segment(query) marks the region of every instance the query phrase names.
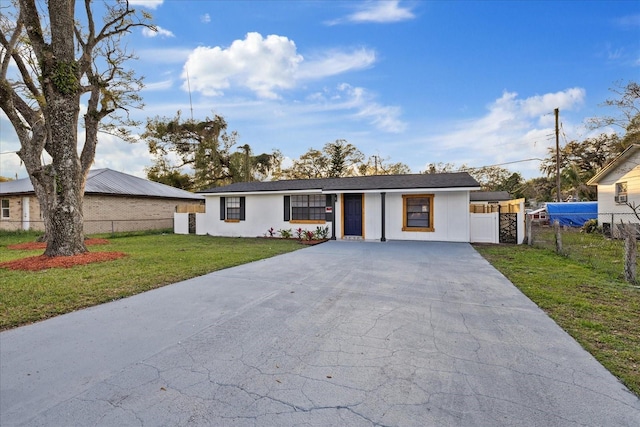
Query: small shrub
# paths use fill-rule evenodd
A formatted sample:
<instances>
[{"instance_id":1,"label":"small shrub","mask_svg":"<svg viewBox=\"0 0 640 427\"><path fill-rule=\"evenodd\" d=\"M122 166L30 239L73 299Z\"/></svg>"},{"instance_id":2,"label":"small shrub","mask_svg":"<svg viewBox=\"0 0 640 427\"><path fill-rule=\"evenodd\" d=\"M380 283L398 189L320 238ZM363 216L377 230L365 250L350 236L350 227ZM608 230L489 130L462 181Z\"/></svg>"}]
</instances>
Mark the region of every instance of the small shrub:
<instances>
[{"instance_id":1,"label":"small shrub","mask_svg":"<svg viewBox=\"0 0 640 427\"><path fill-rule=\"evenodd\" d=\"M318 226L315 232L316 238L320 240L327 239L329 234L329 226L323 227Z\"/></svg>"},{"instance_id":2,"label":"small shrub","mask_svg":"<svg viewBox=\"0 0 640 427\"><path fill-rule=\"evenodd\" d=\"M597 219L590 219L584 223L581 229L581 232L588 233L588 234L595 233L599 231L598 223Z\"/></svg>"},{"instance_id":3,"label":"small shrub","mask_svg":"<svg viewBox=\"0 0 640 427\"><path fill-rule=\"evenodd\" d=\"M309 230L305 230L307 231L304 231L304 238L307 240L315 240L315 235L314 231Z\"/></svg>"},{"instance_id":4,"label":"small shrub","mask_svg":"<svg viewBox=\"0 0 640 427\"><path fill-rule=\"evenodd\" d=\"M304 236L304 230L302 228L298 228L296 231L296 237L298 240L302 240Z\"/></svg>"},{"instance_id":5,"label":"small shrub","mask_svg":"<svg viewBox=\"0 0 640 427\"><path fill-rule=\"evenodd\" d=\"M270 237L274 237L276 232L274 228L272 226L271 228L267 230L267 235Z\"/></svg>"},{"instance_id":6,"label":"small shrub","mask_svg":"<svg viewBox=\"0 0 640 427\"><path fill-rule=\"evenodd\" d=\"M292 230L290 229L280 229L282 230L278 230L278 232L281 237L285 239L290 239L292 236Z\"/></svg>"}]
</instances>

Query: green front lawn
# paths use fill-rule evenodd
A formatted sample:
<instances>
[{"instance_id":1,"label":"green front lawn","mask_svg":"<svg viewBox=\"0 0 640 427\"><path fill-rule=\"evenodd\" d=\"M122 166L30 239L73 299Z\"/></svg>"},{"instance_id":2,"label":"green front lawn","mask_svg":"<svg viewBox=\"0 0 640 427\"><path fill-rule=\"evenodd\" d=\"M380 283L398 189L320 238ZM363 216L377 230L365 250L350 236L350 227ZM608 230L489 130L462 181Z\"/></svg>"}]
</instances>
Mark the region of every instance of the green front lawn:
<instances>
[{"instance_id":1,"label":"green front lawn","mask_svg":"<svg viewBox=\"0 0 640 427\"><path fill-rule=\"evenodd\" d=\"M10 328L98 304L122 298L172 283L226 268L292 251L303 247L295 240L253 238L220 238L207 236L166 234L107 236L95 236L109 238L110 244L89 247L89 251L117 251L127 253L126 257L118 260L68 268L61 268L32 272L0 269L0 330ZM43 250L29 251L8 250L7 245L33 241L38 237L33 233L5 233L0 234L0 262L43 254Z\"/></svg>"}]
</instances>

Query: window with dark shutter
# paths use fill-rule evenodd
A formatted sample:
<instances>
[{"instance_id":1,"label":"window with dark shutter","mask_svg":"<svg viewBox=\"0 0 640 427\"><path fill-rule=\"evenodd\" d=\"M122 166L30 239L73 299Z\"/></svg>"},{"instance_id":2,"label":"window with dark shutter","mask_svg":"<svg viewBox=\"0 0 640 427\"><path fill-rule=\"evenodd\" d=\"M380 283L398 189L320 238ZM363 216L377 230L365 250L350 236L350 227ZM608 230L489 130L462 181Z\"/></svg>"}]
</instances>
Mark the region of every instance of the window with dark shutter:
<instances>
[{"instance_id":1,"label":"window with dark shutter","mask_svg":"<svg viewBox=\"0 0 640 427\"><path fill-rule=\"evenodd\" d=\"M244 221L246 216L245 211L245 197L240 197L240 202L239 200L240 206L240 210L239 219L242 221Z\"/></svg>"},{"instance_id":2,"label":"window with dark shutter","mask_svg":"<svg viewBox=\"0 0 640 427\"><path fill-rule=\"evenodd\" d=\"M220 220L225 220L226 218L226 210L225 197L220 197Z\"/></svg>"},{"instance_id":3,"label":"window with dark shutter","mask_svg":"<svg viewBox=\"0 0 640 427\"><path fill-rule=\"evenodd\" d=\"M289 196L284 196L284 221L290 221L290 209L291 197Z\"/></svg>"}]
</instances>

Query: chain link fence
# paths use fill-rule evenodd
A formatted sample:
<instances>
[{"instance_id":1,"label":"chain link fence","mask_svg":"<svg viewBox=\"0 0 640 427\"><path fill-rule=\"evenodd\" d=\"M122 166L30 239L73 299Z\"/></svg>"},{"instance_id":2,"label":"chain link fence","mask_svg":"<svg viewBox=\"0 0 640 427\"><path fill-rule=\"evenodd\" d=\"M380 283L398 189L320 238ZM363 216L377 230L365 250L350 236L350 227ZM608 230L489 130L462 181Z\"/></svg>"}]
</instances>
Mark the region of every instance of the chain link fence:
<instances>
[{"instance_id":1,"label":"chain link fence","mask_svg":"<svg viewBox=\"0 0 640 427\"><path fill-rule=\"evenodd\" d=\"M636 281L629 278L629 262L633 263L637 269L638 261L634 247L629 249L629 243L626 237L628 232L631 232L635 245L635 240L640 239L640 226L638 218L632 213L599 214L600 222L590 221L581 227L555 226L548 221L533 221L528 229L529 233L524 242L536 247L552 250L572 259L606 273L616 280Z\"/></svg>"},{"instance_id":2,"label":"chain link fence","mask_svg":"<svg viewBox=\"0 0 640 427\"><path fill-rule=\"evenodd\" d=\"M169 218L162 218L135 220L109 219L95 220L84 220L84 231L87 235L125 232L154 230L165 229L173 229L174 223L173 217ZM11 230L21 230L23 223L20 221L3 221L5 226L4 229ZM33 230L44 231L44 225L43 221L29 221L29 228Z\"/></svg>"}]
</instances>

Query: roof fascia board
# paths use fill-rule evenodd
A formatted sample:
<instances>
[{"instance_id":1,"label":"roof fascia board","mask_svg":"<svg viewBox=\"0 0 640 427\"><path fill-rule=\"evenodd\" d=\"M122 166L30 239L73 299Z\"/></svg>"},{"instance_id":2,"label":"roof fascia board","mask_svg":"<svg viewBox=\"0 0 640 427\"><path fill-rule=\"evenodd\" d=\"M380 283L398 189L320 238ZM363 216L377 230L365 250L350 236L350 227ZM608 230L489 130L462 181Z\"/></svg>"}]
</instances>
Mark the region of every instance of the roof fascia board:
<instances>
[{"instance_id":1,"label":"roof fascia board","mask_svg":"<svg viewBox=\"0 0 640 427\"><path fill-rule=\"evenodd\" d=\"M455 192L466 191L472 191L477 189L481 187L445 187L441 188L425 187L419 187L415 188L404 188L382 189L356 190L347 190L329 191L325 191L325 193L373 193L378 194L383 192L386 193L405 193L409 192L422 193L427 192L432 193L457 191Z\"/></svg>"},{"instance_id":2,"label":"roof fascia board","mask_svg":"<svg viewBox=\"0 0 640 427\"><path fill-rule=\"evenodd\" d=\"M606 165L590 179L587 181L587 185L595 185L618 167L622 162L626 160L634 154L640 147L640 145L636 144L631 144L626 150L619 154L616 158Z\"/></svg>"},{"instance_id":3,"label":"roof fascia board","mask_svg":"<svg viewBox=\"0 0 640 427\"><path fill-rule=\"evenodd\" d=\"M274 190L252 191L241 192L243 191L221 192L199 193L206 197L209 196L215 197L216 196L227 196L231 197L240 196L252 195L281 194L297 194L295 193L303 194L316 193L321 194L325 193L320 189L309 189L305 190Z\"/></svg>"},{"instance_id":4,"label":"roof fascia board","mask_svg":"<svg viewBox=\"0 0 640 427\"><path fill-rule=\"evenodd\" d=\"M369 193L373 194L386 193L405 193L409 192L422 193L427 192L431 193L444 192L449 192L474 191L481 187L449 187L439 188L425 187L423 188L403 188L381 189L369 189L365 190L361 189L337 190L308 189L306 190L270 190L266 191L228 192L202 193L197 193L207 197L213 197L220 196L231 197L253 195L260 195L295 194L333 194L337 193L342 194L356 194Z\"/></svg>"}]
</instances>

